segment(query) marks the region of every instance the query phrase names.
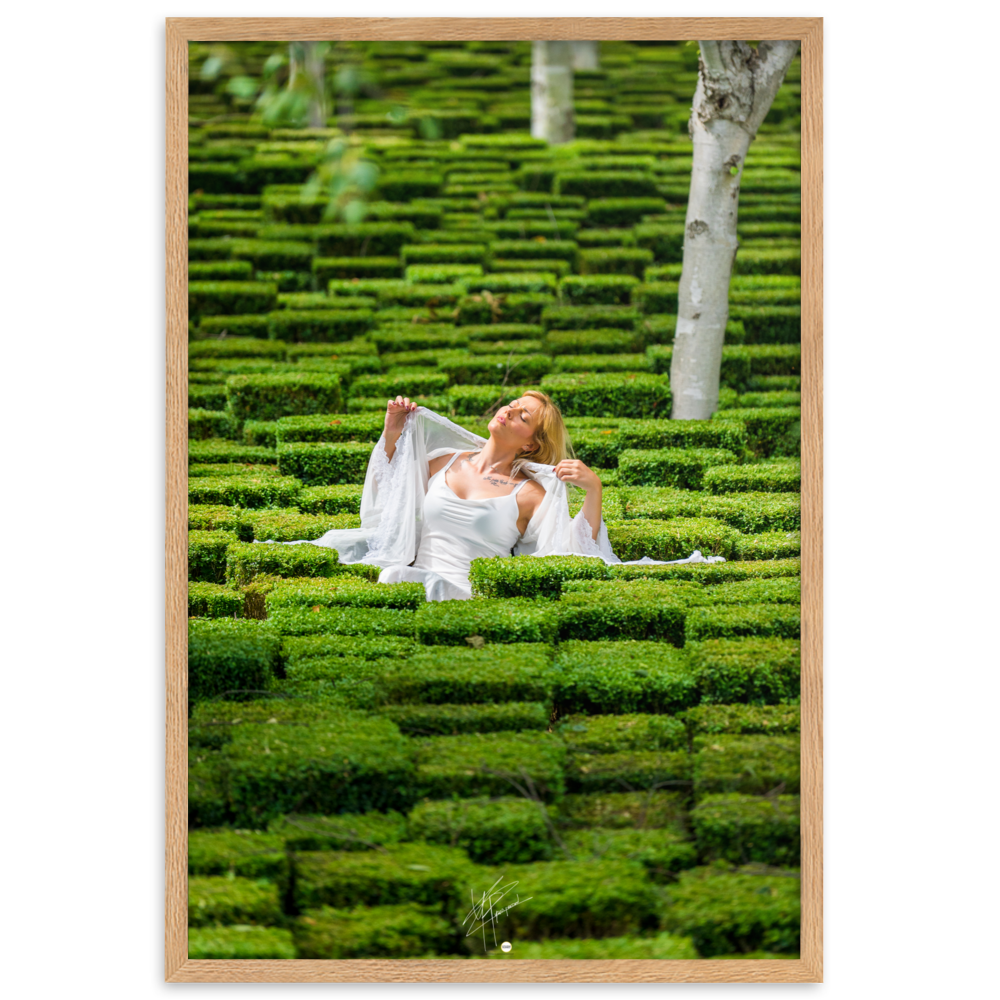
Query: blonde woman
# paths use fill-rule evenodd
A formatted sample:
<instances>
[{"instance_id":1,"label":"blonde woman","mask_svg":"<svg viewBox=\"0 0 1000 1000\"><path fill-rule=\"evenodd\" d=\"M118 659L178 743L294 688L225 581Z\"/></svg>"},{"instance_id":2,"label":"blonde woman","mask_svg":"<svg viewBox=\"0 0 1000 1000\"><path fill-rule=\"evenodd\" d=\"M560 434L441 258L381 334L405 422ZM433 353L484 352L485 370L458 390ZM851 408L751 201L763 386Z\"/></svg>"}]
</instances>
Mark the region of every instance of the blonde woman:
<instances>
[{"instance_id":1,"label":"blonde woman","mask_svg":"<svg viewBox=\"0 0 1000 1000\"><path fill-rule=\"evenodd\" d=\"M544 392L529 390L500 407L488 424L489 438L485 439L401 395L388 401L383 432L369 462L361 502L361 529L334 529L311 544L337 548L342 563L365 562L382 566L378 582L424 582L427 600L470 599L469 571L472 559L491 556L576 554L601 558L608 563L622 563L612 550L601 513L602 485L596 473L572 455L572 446L558 406ZM568 516L567 481L586 491L585 503L573 519ZM676 562L707 561L696 551L690 558ZM645 557L632 563L649 564L663 562Z\"/></svg>"}]
</instances>

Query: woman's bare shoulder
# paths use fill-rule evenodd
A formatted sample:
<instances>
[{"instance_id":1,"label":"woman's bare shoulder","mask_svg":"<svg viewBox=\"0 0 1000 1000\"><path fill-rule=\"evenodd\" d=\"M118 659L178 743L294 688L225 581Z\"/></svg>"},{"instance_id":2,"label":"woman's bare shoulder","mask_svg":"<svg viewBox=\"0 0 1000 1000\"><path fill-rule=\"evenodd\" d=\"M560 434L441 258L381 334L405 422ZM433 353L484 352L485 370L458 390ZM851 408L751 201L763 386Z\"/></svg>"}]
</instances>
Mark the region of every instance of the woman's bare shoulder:
<instances>
[{"instance_id":1,"label":"woman's bare shoulder","mask_svg":"<svg viewBox=\"0 0 1000 1000\"><path fill-rule=\"evenodd\" d=\"M533 513L547 494L543 486L535 480L530 480L518 491L518 496L524 498L525 504Z\"/></svg>"},{"instance_id":2,"label":"woman's bare shoulder","mask_svg":"<svg viewBox=\"0 0 1000 1000\"><path fill-rule=\"evenodd\" d=\"M429 461L428 466L429 475L432 476L446 464L455 452L448 452Z\"/></svg>"}]
</instances>

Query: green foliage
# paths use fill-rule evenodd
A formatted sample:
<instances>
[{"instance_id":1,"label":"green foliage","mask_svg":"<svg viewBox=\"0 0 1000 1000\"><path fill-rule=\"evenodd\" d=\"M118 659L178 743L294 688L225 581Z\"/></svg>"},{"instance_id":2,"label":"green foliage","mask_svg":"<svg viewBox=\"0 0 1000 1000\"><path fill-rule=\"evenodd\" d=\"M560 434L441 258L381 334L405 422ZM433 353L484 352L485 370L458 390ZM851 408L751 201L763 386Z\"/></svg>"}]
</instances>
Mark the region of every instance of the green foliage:
<instances>
[{"instance_id":1,"label":"green foliage","mask_svg":"<svg viewBox=\"0 0 1000 1000\"><path fill-rule=\"evenodd\" d=\"M629 305L633 289L639 285L639 278L632 274L589 274L577 276L568 276L559 281L559 293L562 302L567 305Z\"/></svg>"},{"instance_id":2,"label":"green foliage","mask_svg":"<svg viewBox=\"0 0 1000 1000\"><path fill-rule=\"evenodd\" d=\"M222 315L233 315L243 313L269 313L277 307L277 285L266 283L235 281L188 281L188 305L190 318L197 321L201 316Z\"/></svg>"},{"instance_id":3,"label":"green foliage","mask_svg":"<svg viewBox=\"0 0 1000 1000\"><path fill-rule=\"evenodd\" d=\"M726 560L735 558L741 534L723 522L712 518L692 517L675 517L669 520L658 520L642 518L631 519L607 526L609 541L614 552L625 562L640 559L647 556L653 559L667 561L685 558L698 550L704 555L722 555Z\"/></svg>"},{"instance_id":4,"label":"green foliage","mask_svg":"<svg viewBox=\"0 0 1000 1000\"><path fill-rule=\"evenodd\" d=\"M486 704L388 705L379 709L380 713L392 719L405 734L414 736L429 735L453 735L476 732L513 731L526 729L543 730L549 725L550 711L544 702L507 702L499 704Z\"/></svg>"},{"instance_id":5,"label":"green foliage","mask_svg":"<svg viewBox=\"0 0 1000 1000\"><path fill-rule=\"evenodd\" d=\"M765 795L776 790L794 794L799 792L800 772L799 736L741 735L718 734L698 737L695 742L696 752L693 757L694 790L699 800L706 795L735 792L757 795Z\"/></svg>"},{"instance_id":6,"label":"green foliage","mask_svg":"<svg viewBox=\"0 0 1000 1000\"><path fill-rule=\"evenodd\" d=\"M701 957L744 954L761 950L783 952L798 952L801 907L799 878L761 873L757 870L730 872L727 866L694 868L681 875L678 884L668 889L670 904L665 912L663 923L667 930L690 936Z\"/></svg>"},{"instance_id":7,"label":"green foliage","mask_svg":"<svg viewBox=\"0 0 1000 1000\"><path fill-rule=\"evenodd\" d=\"M479 649L447 645L444 649L422 646L404 661L384 661L384 672L378 683L388 702L408 704L473 704L519 702L550 702L555 678L552 666L552 646L523 641L486 645ZM427 608L441 605L428 603Z\"/></svg>"},{"instance_id":8,"label":"green foliage","mask_svg":"<svg viewBox=\"0 0 1000 1000\"><path fill-rule=\"evenodd\" d=\"M306 911L295 923L293 932L296 952L295 957L303 959L331 959L424 958L439 953L447 953L452 949L455 936L454 923L439 914L436 907L412 903L378 906L355 906L347 900L343 908L323 906Z\"/></svg>"},{"instance_id":9,"label":"green foliage","mask_svg":"<svg viewBox=\"0 0 1000 1000\"><path fill-rule=\"evenodd\" d=\"M532 789L545 800L551 801L563 793L566 749L562 741L550 733L524 730L425 737L416 740L418 768L418 796L434 799L471 796L479 794L502 795Z\"/></svg>"},{"instance_id":10,"label":"green foliage","mask_svg":"<svg viewBox=\"0 0 1000 1000\"><path fill-rule=\"evenodd\" d=\"M206 531L194 530L188 532L188 581L219 584L225 579L225 567L229 546L237 541L237 534L231 531L221 530Z\"/></svg>"},{"instance_id":11,"label":"green foliage","mask_svg":"<svg viewBox=\"0 0 1000 1000\"><path fill-rule=\"evenodd\" d=\"M601 560L580 556L517 556L472 559L469 577L474 597L499 598L523 597L532 598L543 596L556 598L561 593L563 581L571 579L606 578L608 574L607 565Z\"/></svg>"},{"instance_id":12,"label":"green foliage","mask_svg":"<svg viewBox=\"0 0 1000 1000\"><path fill-rule=\"evenodd\" d=\"M787 463L732 465L722 465L706 469L703 475L703 487L714 494L729 494L738 492L759 493L799 493L801 489L801 469L798 462Z\"/></svg>"},{"instance_id":13,"label":"green foliage","mask_svg":"<svg viewBox=\"0 0 1000 1000\"><path fill-rule=\"evenodd\" d=\"M573 712L596 714L655 713L676 712L699 702L696 677L690 666L685 652L665 642L632 640L592 641L574 639L560 642L554 666L558 670L553 696L560 715Z\"/></svg>"},{"instance_id":14,"label":"green foliage","mask_svg":"<svg viewBox=\"0 0 1000 1000\"><path fill-rule=\"evenodd\" d=\"M244 601L242 595L219 583L191 581L188 586L188 617L217 618L225 618L242 617L244 609Z\"/></svg>"},{"instance_id":15,"label":"green foliage","mask_svg":"<svg viewBox=\"0 0 1000 1000\"><path fill-rule=\"evenodd\" d=\"M560 717L555 730L563 739L571 753L611 754L626 750L681 750L687 747L687 729L681 720L668 715L626 713L610 715L594 715L572 714Z\"/></svg>"},{"instance_id":16,"label":"green foliage","mask_svg":"<svg viewBox=\"0 0 1000 1000\"><path fill-rule=\"evenodd\" d=\"M283 874L287 865L284 840L278 835L258 831L225 829L213 830L190 830L188 837L188 871L190 875L224 875L228 874L255 879L260 878L274 880Z\"/></svg>"},{"instance_id":17,"label":"green foliage","mask_svg":"<svg viewBox=\"0 0 1000 1000\"><path fill-rule=\"evenodd\" d=\"M342 441L335 443L312 441L294 441L277 445L278 468L282 475L295 478L311 486L348 485L363 485L367 469L372 456L373 446L370 442Z\"/></svg>"},{"instance_id":18,"label":"green foliage","mask_svg":"<svg viewBox=\"0 0 1000 1000\"><path fill-rule=\"evenodd\" d=\"M393 844L408 839L406 816L394 810L389 810L385 813L376 812L336 815L291 814L279 816L269 823L267 836L282 841L287 851L325 851L329 850L352 851L374 850L378 845Z\"/></svg>"},{"instance_id":19,"label":"green foliage","mask_svg":"<svg viewBox=\"0 0 1000 1000\"><path fill-rule=\"evenodd\" d=\"M519 898L519 902L503 914L502 925L508 939L538 941L569 936L590 938L639 933L657 927L664 891L650 881L645 867L637 860L600 859L585 861L551 861L489 869L465 887L464 899L483 900L497 879L501 880L495 891L502 892L509 886L505 895L495 897L494 907L502 907ZM479 922L471 919L464 923L466 948L473 954L482 953L485 941L492 948L492 933Z\"/></svg>"},{"instance_id":20,"label":"green foliage","mask_svg":"<svg viewBox=\"0 0 1000 1000\"><path fill-rule=\"evenodd\" d=\"M554 643L559 626L552 609L525 598L511 598L503 601L483 598L467 601L427 602L415 614L416 637L421 642L428 644L465 646L467 637L479 636L487 643L521 643L525 642Z\"/></svg>"},{"instance_id":21,"label":"green foliage","mask_svg":"<svg viewBox=\"0 0 1000 1000\"><path fill-rule=\"evenodd\" d=\"M629 306L599 305L549 305L542 311L541 322L544 330L616 329L632 331L640 318L639 311Z\"/></svg>"},{"instance_id":22,"label":"green foliage","mask_svg":"<svg viewBox=\"0 0 1000 1000\"><path fill-rule=\"evenodd\" d=\"M339 559L336 549L308 544L296 545L249 543L230 544L227 555L226 570L226 581L233 586L243 586L250 583L259 575L268 574L283 577L329 577L338 571Z\"/></svg>"},{"instance_id":23,"label":"green foliage","mask_svg":"<svg viewBox=\"0 0 1000 1000\"><path fill-rule=\"evenodd\" d=\"M526 798L508 795L496 799L480 796L469 799L447 800L426 800L416 805L408 817L411 837L429 843L462 848L474 862L486 864L523 863L553 858L553 844L542 806Z\"/></svg>"},{"instance_id":24,"label":"green foliage","mask_svg":"<svg viewBox=\"0 0 1000 1000\"><path fill-rule=\"evenodd\" d=\"M279 926L287 922L280 908L277 885L272 882L260 881L247 878L221 876L201 876L193 875L188 878L188 927L202 927L217 924L246 924L272 926Z\"/></svg>"},{"instance_id":25,"label":"green foliage","mask_svg":"<svg viewBox=\"0 0 1000 1000\"><path fill-rule=\"evenodd\" d=\"M626 448L620 452L618 461L619 477L623 484L658 486L671 486L692 490L701 490L704 471L711 466L731 464L738 458L732 451L719 448L677 448L661 447L656 449Z\"/></svg>"},{"instance_id":26,"label":"green foliage","mask_svg":"<svg viewBox=\"0 0 1000 1000\"><path fill-rule=\"evenodd\" d=\"M238 701L261 697L280 668L280 639L276 632L265 623L244 619L190 619L188 631L188 703L224 696L229 700Z\"/></svg>"},{"instance_id":27,"label":"green foliage","mask_svg":"<svg viewBox=\"0 0 1000 1000\"><path fill-rule=\"evenodd\" d=\"M303 486L298 479L290 476L258 475L191 476L188 485L189 504L235 506L246 508L287 507L295 503Z\"/></svg>"},{"instance_id":28,"label":"green foliage","mask_svg":"<svg viewBox=\"0 0 1000 1000\"><path fill-rule=\"evenodd\" d=\"M462 892L465 881L474 878L477 868L460 849L424 844L386 844L383 850L358 852L328 851L303 852L294 856L294 904L297 910L302 911L325 905L337 907L380 907L408 902L443 908L445 912L455 913L468 897Z\"/></svg>"},{"instance_id":29,"label":"green foliage","mask_svg":"<svg viewBox=\"0 0 1000 1000\"><path fill-rule=\"evenodd\" d=\"M797 866L801 864L799 797L791 795L772 796L768 797L736 794L721 794L705 796L692 811L691 820L701 857L707 860L720 859L739 864L755 862L771 865Z\"/></svg>"},{"instance_id":30,"label":"green foliage","mask_svg":"<svg viewBox=\"0 0 1000 1000\"><path fill-rule=\"evenodd\" d=\"M230 926L190 927L188 934L188 958L194 960L283 959L296 959L298 954L292 939L292 932L286 928L256 926L245 924Z\"/></svg>"},{"instance_id":31,"label":"green foliage","mask_svg":"<svg viewBox=\"0 0 1000 1000\"><path fill-rule=\"evenodd\" d=\"M693 735L722 733L737 734L771 734L786 735L800 732L800 705L702 704L686 711L683 716L684 722Z\"/></svg>"},{"instance_id":32,"label":"green foliage","mask_svg":"<svg viewBox=\"0 0 1000 1000\"><path fill-rule=\"evenodd\" d=\"M342 402L341 379L337 374L305 373L284 373L280 374L234 375L225 380L229 407L236 418L242 420L275 420L286 415L338 412Z\"/></svg>"},{"instance_id":33,"label":"green foliage","mask_svg":"<svg viewBox=\"0 0 1000 1000\"><path fill-rule=\"evenodd\" d=\"M759 704L776 704L784 699L798 699L801 673L799 642L794 639L776 637L711 638L701 642L688 642L691 660L705 702L720 704L747 702Z\"/></svg>"},{"instance_id":34,"label":"green foliage","mask_svg":"<svg viewBox=\"0 0 1000 1000\"><path fill-rule=\"evenodd\" d=\"M555 402L564 416L626 417L650 418L654 416L668 418L673 397L667 377L643 372L627 373L553 374L544 376L540 386Z\"/></svg>"},{"instance_id":35,"label":"green foliage","mask_svg":"<svg viewBox=\"0 0 1000 1000\"><path fill-rule=\"evenodd\" d=\"M687 613L686 628L688 639L692 641L743 636L767 637L772 636L794 639L800 638L800 604L764 603L760 604L735 604L727 606L690 608Z\"/></svg>"},{"instance_id":36,"label":"green foliage","mask_svg":"<svg viewBox=\"0 0 1000 1000\"><path fill-rule=\"evenodd\" d=\"M302 490L297 501L299 508L303 513L323 514L359 514L362 486L358 484L338 484L334 485L308 487Z\"/></svg>"}]
</instances>

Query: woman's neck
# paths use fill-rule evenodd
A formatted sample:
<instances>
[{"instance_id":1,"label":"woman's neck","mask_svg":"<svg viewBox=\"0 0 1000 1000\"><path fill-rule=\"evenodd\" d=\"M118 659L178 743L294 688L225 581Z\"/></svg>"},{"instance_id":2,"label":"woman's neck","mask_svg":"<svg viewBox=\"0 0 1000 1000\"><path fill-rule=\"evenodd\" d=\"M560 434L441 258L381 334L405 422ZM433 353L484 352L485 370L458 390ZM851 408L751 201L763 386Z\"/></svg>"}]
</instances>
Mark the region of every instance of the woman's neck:
<instances>
[{"instance_id":1,"label":"woman's neck","mask_svg":"<svg viewBox=\"0 0 1000 1000\"><path fill-rule=\"evenodd\" d=\"M519 456L519 452L515 449L502 449L497 446L492 436L480 451L472 453L467 460L480 475L490 472L508 476L512 475L511 470L512 464Z\"/></svg>"}]
</instances>

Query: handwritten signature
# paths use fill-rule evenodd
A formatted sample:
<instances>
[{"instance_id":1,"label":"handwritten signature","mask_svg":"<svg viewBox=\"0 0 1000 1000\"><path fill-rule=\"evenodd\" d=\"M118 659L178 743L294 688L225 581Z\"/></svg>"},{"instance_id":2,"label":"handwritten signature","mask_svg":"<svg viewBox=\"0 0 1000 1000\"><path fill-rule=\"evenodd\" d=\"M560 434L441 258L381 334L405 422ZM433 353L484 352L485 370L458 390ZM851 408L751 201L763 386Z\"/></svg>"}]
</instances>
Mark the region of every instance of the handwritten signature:
<instances>
[{"instance_id":1,"label":"handwritten signature","mask_svg":"<svg viewBox=\"0 0 1000 1000\"><path fill-rule=\"evenodd\" d=\"M524 900L520 900L519 896L514 901L503 907L496 907L497 903L518 884L516 880L498 888L498 884L503 880L501 876L481 898L477 904L474 895L472 908L463 920L463 925L470 920L474 923L478 921L483 921L478 927L474 927L467 932L467 937L482 929L483 933L484 952L486 950L485 927L488 922L493 930L495 947L496 939L495 929L496 919L520 903L532 898L528 897Z\"/></svg>"}]
</instances>

